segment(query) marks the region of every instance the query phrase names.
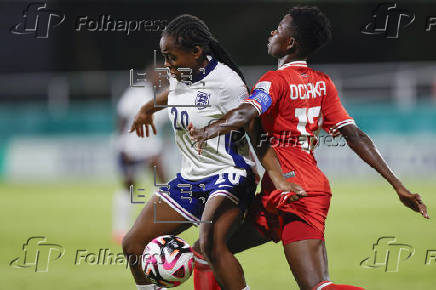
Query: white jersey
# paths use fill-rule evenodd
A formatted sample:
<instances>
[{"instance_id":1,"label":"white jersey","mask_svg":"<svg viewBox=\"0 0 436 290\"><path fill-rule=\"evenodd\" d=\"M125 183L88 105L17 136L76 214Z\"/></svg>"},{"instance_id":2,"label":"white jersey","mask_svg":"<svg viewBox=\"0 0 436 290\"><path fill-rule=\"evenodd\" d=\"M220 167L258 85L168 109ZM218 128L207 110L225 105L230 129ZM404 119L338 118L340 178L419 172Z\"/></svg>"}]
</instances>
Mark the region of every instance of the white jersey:
<instances>
[{"instance_id":1,"label":"white jersey","mask_svg":"<svg viewBox=\"0 0 436 290\"><path fill-rule=\"evenodd\" d=\"M128 133L128 131L133 122L134 118L142 105L153 99L153 89L150 83L146 83L146 87L128 87L119 100L117 107L117 112L118 116L127 120L127 121L118 138L117 143L117 149L126 153L132 158L137 159L145 159L157 155L161 152L163 145L160 135L155 135L151 132L151 136L147 138L140 138L134 133ZM153 115L155 125L158 131L167 120L166 114L163 112L157 112Z\"/></svg>"},{"instance_id":2,"label":"white jersey","mask_svg":"<svg viewBox=\"0 0 436 290\"><path fill-rule=\"evenodd\" d=\"M248 96L246 87L239 75L226 65L211 58L201 78L189 85L184 82L179 82L171 76L168 99L168 104L175 107L168 107L168 113L174 129L176 143L182 154L181 174L184 179L191 180L199 180L220 173L237 173L243 176L247 175L247 169L254 164L249 155L249 147L246 136L236 142L231 140L231 133L208 140L200 156L197 150L197 145L193 143L186 128L190 122L196 128L202 128L222 117L229 111L239 106L242 100ZM182 107L176 105L190 105L193 107Z\"/></svg>"}]
</instances>

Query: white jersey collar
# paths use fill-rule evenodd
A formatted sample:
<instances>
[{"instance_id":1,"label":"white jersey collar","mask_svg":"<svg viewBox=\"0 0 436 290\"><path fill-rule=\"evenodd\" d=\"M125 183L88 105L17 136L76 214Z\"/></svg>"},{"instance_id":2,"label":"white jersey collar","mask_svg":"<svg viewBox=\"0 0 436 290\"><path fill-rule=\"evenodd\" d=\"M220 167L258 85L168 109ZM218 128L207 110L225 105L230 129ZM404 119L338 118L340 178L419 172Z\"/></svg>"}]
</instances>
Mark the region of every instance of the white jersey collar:
<instances>
[{"instance_id":1,"label":"white jersey collar","mask_svg":"<svg viewBox=\"0 0 436 290\"><path fill-rule=\"evenodd\" d=\"M278 68L278 70L282 70L283 69L290 66L297 67L307 67L307 61L303 60L299 61L293 61L285 64Z\"/></svg>"}]
</instances>

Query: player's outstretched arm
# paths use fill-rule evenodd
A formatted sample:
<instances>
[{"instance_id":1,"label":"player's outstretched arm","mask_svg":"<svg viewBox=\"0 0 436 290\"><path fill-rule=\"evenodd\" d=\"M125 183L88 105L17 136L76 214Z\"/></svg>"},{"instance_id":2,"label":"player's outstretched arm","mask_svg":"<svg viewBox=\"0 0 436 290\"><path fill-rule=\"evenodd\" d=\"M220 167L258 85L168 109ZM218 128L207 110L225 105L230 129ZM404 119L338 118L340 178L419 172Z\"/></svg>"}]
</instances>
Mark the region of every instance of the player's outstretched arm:
<instances>
[{"instance_id":1,"label":"player's outstretched arm","mask_svg":"<svg viewBox=\"0 0 436 290\"><path fill-rule=\"evenodd\" d=\"M294 183L288 182L283 175L279 160L274 150L270 145L268 141L262 140L263 129L259 118L255 118L244 128L250 137L250 141L261 164L265 169L271 179L276 189L283 191L282 196L282 201L295 201L307 195L306 191L299 185Z\"/></svg>"},{"instance_id":2,"label":"player's outstretched arm","mask_svg":"<svg viewBox=\"0 0 436 290\"><path fill-rule=\"evenodd\" d=\"M154 134L156 135L157 131L153 121L153 113L161 110L166 107L159 107L155 106L155 100L151 100L142 106L136 115L129 131L131 133L136 131L137 136L143 138L144 136L144 124L146 129L146 137L149 137L149 126L151 127ZM167 105L168 100L168 96L169 90L165 89L163 92L156 96L156 105Z\"/></svg>"},{"instance_id":3,"label":"player's outstretched arm","mask_svg":"<svg viewBox=\"0 0 436 290\"><path fill-rule=\"evenodd\" d=\"M244 127L250 136L250 140L257 156L262 165L268 173L277 190L281 190L285 193L283 196L284 200L295 201L302 197L307 195L303 188L296 184L286 181L282 174L280 164L273 148L271 148L267 142L260 142L260 138L262 130L259 119L257 119L259 114L253 105L244 103L234 109L229 111L220 119L203 128L194 128L190 123L188 128L191 138L196 141L200 153L203 143L207 140L215 137Z\"/></svg>"},{"instance_id":4,"label":"player's outstretched arm","mask_svg":"<svg viewBox=\"0 0 436 290\"><path fill-rule=\"evenodd\" d=\"M402 203L413 210L422 214L425 218L429 219L426 206L423 202L419 194L412 194L395 175L385 162L369 136L353 124L350 124L339 129L340 133L344 136L350 148L366 162L385 178L393 187L397 193Z\"/></svg>"},{"instance_id":5,"label":"player's outstretched arm","mask_svg":"<svg viewBox=\"0 0 436 290\"><path fill-rule=\"evenodd\" d=\"M214 138L219 135L226 134L234 130L237 130L249 124L251 120L255 118L259 115L258 111L250 104L243 103L236 108L227 112L222 118L214 122L203 128L195 128L190 124L188 128L191 138L196 141L199 149L201 149L203 144L206 140Z\"/></svg>"}]
</instances>

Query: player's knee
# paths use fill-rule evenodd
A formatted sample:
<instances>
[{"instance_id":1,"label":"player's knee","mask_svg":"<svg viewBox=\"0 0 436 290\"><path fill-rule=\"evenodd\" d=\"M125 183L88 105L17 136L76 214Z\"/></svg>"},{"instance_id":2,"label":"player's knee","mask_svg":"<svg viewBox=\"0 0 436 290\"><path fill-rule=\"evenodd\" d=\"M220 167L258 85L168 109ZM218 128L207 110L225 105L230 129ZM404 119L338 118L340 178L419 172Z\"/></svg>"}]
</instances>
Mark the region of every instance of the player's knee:
<instances>
[{"instance_id":1,"label":"player's knee","mask_svg":"<svg viewBox=\"0 0 436 290\"><path fill-rule=\"evenodd\" d=\"M192 249L198 253L202 253L200 245L200 241L198 240L193 244Z\"/></svg>"},{"instance_id":2,"label":"player's knee","mask_svg":"<svg viewBox=\"0 0 436 290\"><path fill-rule=\"evenodd\" d=\"M202 232L201 231L199 240L198 242L201 254L202 252L204 256L205 254L209 251L208 247L209 248L210 241L209 235L206 233Z\"/></svg>"},{"instance_id":3,"label":"player's knee","mask_svg":"<svg viewBox=\"0 0 436 290\"><path fill-rule=\"evenodd\" d=\"M133 254L134 250L134 245L133 240L129 234L126 234L123 238L122 242L122 246L124 255L128 255Z\"/></svg>"},{"instance_id":4,"label":"player's knee","mask_svg":"<svg viewBox=\"0 0 436 290\"><path fill-rule=\"evenodd\" d=\"M221 247L218 247L206 245L205 249L203 252L203 253L207 259L211 264L218 264L224 253L223 254L223 250L221 250Z\"/></svg>"},{"instance_id":5,"label":"player's knee","mask_svg":"<svg viewBox=\"0 0 436 290\"><path fill-rule=\"evenodd\" d=\"M139 240L135 235L130 232L124 236L122 243L123 252L126 256L131 255L141 255L145 247L145 245L150 241L143 240Z\"/></svg>"},{"instance_id":6,"label":"player's knee","mask_svg":"<svg viewBox=\"0 0 436 290\"><path fill-rule=\"evenodd\" d=\"M213 247L214 249L213 235L212 230L213 232L213 228L208 226L206 226L201 230L200 235L199 244L201 252L201 254L202 252L211 263L213 258Z\"/></svg>"}]
</instances>

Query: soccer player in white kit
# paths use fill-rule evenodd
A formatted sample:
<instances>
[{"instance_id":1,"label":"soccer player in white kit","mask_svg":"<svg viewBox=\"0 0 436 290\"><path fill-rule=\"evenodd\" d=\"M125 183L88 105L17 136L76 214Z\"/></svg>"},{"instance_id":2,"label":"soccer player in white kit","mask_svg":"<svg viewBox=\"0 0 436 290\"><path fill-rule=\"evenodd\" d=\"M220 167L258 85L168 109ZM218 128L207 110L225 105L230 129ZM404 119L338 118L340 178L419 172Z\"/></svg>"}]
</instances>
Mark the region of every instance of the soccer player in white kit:
<instances>
[{"instance_id":1,"label":"soccer player in white kit","mask_svg":"<svg viewBox=\"0 0 436 290\"><path fill-rule=\"evenodd\" d=\"M168 95L162 94L156 102L160 105L170 105L168 113L174 128L176 142L182 154L182 170L166 187L162 187L149 201L141 212L132 228L123 240L123 249L129 261L138 289L155 289L141 270L141 265L130 257L142 255L146 244L158 235L177 234L189 228L193 223L200 225L200 248L210 264L218 281L223 288L232 290L249 289L245 282L242 268L227 246L227 239L239 223L254 194L255 187L254 176L251 166L254 165L249 156L249 145L244 133L216 137L208 141L200 156L194 143L191 139L187 130L189 126L203 127L213 120L218 119L237 106L248 94L241 72L211 33L205 23L196 17L189 15L181 15L170 22L163 32L160 42L161 51L165 58L165 65L171 74L169 91ZM273 176L273 181L278 189L295 190L282 176L280 166L273 150L269 150L259 158L268 173ZM149 124L156 133L151 114L163 108L156 108L151 102L141 108L132 126L131 131L135 130L138 136L144 136L143 124L149 136ZM192 83L187 83L186 74L180 68L192 68ZM155 223L154 218L158 221L168 221L164 223Z\"/></svg>"},{"instance_id":2,"label":"soccer player in white kit","mask_svg":"<svg viewBox=\"0 0 436 290\"><path fill-rule=\"evenodd\" d=\"M157 166L160 162L163 149L163 145L162 136L158 135L151 136L146 142L137 136L127 133L139 108L154 98L155 91L160 90L159 86L168 86L159 79L158 73L153 71L153 66L148 66L146 70L147 76L147 81L135 84L124 91L117 104L117 134L115 142L117 157L117 161L122 180L122 189L116 191L113 197L112 224L112 236L114 241L121 244L122 239L129 229L131 225L132 214L134 207L132 206L130 194L130 186L135 186L136 174L145 168L149 168L150 172L154 172L153 166L156 166L156 177L159 183L166 181L167 179L161 165ZM160 128L168 122L168 118L165 112L157 112L154 117L156 126Z\"/></svg>"}]
</instances>

